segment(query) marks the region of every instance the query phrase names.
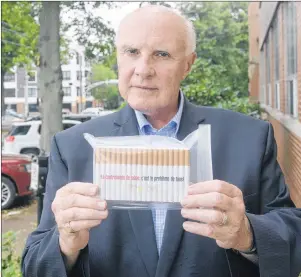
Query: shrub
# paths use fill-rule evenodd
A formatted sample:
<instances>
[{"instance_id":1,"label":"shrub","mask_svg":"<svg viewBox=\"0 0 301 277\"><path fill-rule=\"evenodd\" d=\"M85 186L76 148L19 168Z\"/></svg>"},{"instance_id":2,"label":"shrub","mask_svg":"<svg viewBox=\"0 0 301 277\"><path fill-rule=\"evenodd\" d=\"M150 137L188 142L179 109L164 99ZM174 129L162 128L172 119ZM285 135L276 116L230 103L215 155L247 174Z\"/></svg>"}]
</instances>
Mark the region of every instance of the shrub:
<instances>
[{"instance_id":1,"label":"shrub","mask_svg":"<svg viewBox=\"0 0 301 277\"><path fill-rule=\"evenodd\" d=\"M22 277L21 270L21 257L17 254L15 250L16 248L16 233L15 233L11 231L4 233L2 239L2 276L5 277Z\"/></svg>"}]
</instances>

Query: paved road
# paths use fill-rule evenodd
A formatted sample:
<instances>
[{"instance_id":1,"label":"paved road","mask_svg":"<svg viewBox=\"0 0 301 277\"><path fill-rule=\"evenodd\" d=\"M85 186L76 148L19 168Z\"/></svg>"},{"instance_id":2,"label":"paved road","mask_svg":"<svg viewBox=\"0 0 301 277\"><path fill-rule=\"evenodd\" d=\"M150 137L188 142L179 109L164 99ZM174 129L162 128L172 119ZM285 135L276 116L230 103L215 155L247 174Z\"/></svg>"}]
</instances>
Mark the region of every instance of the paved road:
<instances>
[{"instance_id":1,"label":"paved road","mask_svg":"<svg viewBox=\"0 0 301 277\"><path fill-rule=\"evenodd\" d=\"M8 210L2 212L2 235L8 231L12 231L17 232L17 236L16 247L17 253L21 254L24 248L25 243L28 236L36 227L37 217L37 206L36 202L31 202L30 204L25 206L21 206Z\"/></svg>"}]
</instances>

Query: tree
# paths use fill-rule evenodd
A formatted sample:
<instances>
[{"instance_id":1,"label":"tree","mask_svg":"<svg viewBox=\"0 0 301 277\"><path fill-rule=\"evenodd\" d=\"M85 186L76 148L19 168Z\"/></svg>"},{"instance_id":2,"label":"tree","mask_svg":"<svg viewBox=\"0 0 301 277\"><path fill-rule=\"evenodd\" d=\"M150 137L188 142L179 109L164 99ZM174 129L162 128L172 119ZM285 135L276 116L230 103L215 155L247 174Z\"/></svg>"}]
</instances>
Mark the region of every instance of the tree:
<instances>
[{"instance_id":1,"label":"tree","mask_svg":"<svg viewBox=\"0 0 301 277\"><path fill-rule=\"evenodd\" d=\"M38 5L37 3L25 2L2 2L1 18L1 58L2 56L1 65L1 89L2 93L1 97L2 117L4 113L4 75L8 72L16 65L21 65L30 67L37 59L38 53L37 48L39 27L32 13L34 7Z\"/></svg>"},{"instance_id":2,"label":"tree","mask_svg":"<svg viewBox=\"0 0 301 277\"><path fill-rule=\"evenodd\" d=\"M106 86L103 86L95 88L92 91L94 98L101 101L105 104L105 108L110 109L116 109L119 105L119 97L118 88L114 85L110 85ZM92 82L105 81L105 80L116 79L117 77L116 73L110 67L105 64L94 64L92 67Z\"/></svg>"},{"instance_id":3,"label":"tree","mask_svg":"<svg viewBox=\"0 0 301 277\"><path fill-rule=\"evenodd\" d=\"M69 30L74 31L74 37L80 45L84 45L86 50L86 56L91 59L96 60L101 59L103 56L111 54L113 50L111 41L112 41L114 33L112 29L108 28L96 11L103 2L43 2L40 14L40 45L39 49L40 55L40 79L39 79L42 102L42 131L40 144L42 151L49 152L51 137L62 129L62 100L63 96L62 89L62 78L60 56L60 28L62 32ZM62 24L60 16L60 10L65 14L69 12L71 18L70 22ZM68 55L70 51L66 51ZM113 5L109 3L106 5Z\"/></svg>"},{"instance_id":4,"label":"tree","mask_svg":"<svg viewBox=\"0 0 301 277\"><path fill-rule=\"evenodd\" d=\"M56 133L62 129L62 100L63 96L62 85L62 76L60 54L60 2L43 1L39 17L40 23L39 49L40 57L40 65L39 86L42 108L41 106L42 118L42 125L40 147L43 151L50 152L50 138Z\"/></svg>"},{"instance_id":5,"label":"tree","mask_svg":"<svg viewBox=\"0 0 301 277\"><path fill-rule=\"evenodd\" d=\"M236 104L232 105L239 97L244 97L248 95L248 47L247 2L203 2L201 3L195 3L181 4L179 8L181 9L182 13L192 20L196 31L197 39L197 45L196 52L198 57L190 75L186 79L183 83L183 89L187 97L196 104L210 106L217 106L230 108L238 110L245 110L246 101L238 101Z\"/></svg>"}]
</instances>

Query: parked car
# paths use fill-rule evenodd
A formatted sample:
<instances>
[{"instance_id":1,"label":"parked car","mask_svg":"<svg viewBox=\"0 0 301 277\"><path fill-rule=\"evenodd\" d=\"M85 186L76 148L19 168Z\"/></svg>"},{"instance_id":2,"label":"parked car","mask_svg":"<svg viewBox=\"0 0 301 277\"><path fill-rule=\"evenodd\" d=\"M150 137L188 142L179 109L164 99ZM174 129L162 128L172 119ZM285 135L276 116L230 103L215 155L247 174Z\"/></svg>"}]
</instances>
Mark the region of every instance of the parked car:
<instances>
[{"instance_id":1,"label":"parked car","mask_svg":"<svg viewBox=\"0 0 301 277\"><path fill-rule=\"evenodd\" d=\"M101 107L89 107L91 108L87 108L80 113L83 114L94 114L98 115L99 114L103 111L105 110Z\"/></svg>"},{"instance_id":2,"label":"parked car","mask_svg":"<svg viewBox=\"0 0 301 277\"><path fill-rule=\"evenodd\" d=\"M41 123L40 119L35 121L31 121L21 122L14 123L11 130L5 138L3 145L3 151L9 153L20 154L39 155L40 151L39 145L40 143ZM81 121L69 120L63 120L63 130L67 129L81 123Z\"/></svg>"},{"instance_id":3,"label":"parked car","mask_svg":"<svg viewBox=\"0 0 301 277\"><path fill-rule=\"evenodd\" d=\"M1 201L1 205L2 209L7 209L13 205L17 197L32 195L32 191L30 190L31 176L31 162L30 158L26 155L22 155L6 154L2 153L1 168L1 175L2 183L1 188L2 192Z\"/></svg>"},{"instance_id":4,"label":"parked car","mask_svg":"<svg viewBox=\"0 0 301 277\"><path fill-rule=\"evenodd\" d=\"M94 118L98 117L98 115L94 114L66 114L62 116L64 117L62 118L70 120L75 120L83 122L87 121Z\"/></svg>"}]
</instances>

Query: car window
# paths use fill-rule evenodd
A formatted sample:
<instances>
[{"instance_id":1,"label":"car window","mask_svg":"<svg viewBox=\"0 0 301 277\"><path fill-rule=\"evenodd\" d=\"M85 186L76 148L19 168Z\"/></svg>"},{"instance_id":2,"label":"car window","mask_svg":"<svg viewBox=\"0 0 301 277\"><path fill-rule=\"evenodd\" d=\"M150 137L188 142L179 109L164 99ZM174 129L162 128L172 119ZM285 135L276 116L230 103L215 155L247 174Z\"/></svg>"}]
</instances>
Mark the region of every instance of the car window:
<instances>
[{"instance_id":1,"label":"car window","mask_svg":"<svg viewBox=\"0 0 301 277\"><path fill-rule=\"evenodd\" d=\"M68 123L63 123L63 129L65 130L74 126L76 124Z\"/></svg>"},{"instance_id":2,"label":"car window","mask_svg":"<svg viewBox=\"0 0 301 277\"><path fill-rule=\"evenodd\" d=\"M25 135L27 134L31 126L29 125L22 125L24 126L20 125L22 126L13 126L13 127L10 133L9 132L9 136L15 136L19 135L17 136Z\"/></svg>"},{"instance_id":3,"label":"car window","mask_svg":"<svg viewBox=\"0 0 301 277\"><path fill-rule=\"evenodd\" d=\"M41 134L41 124L39 124L38 131L39 134Z\"/></svg>"}]
</instances>

